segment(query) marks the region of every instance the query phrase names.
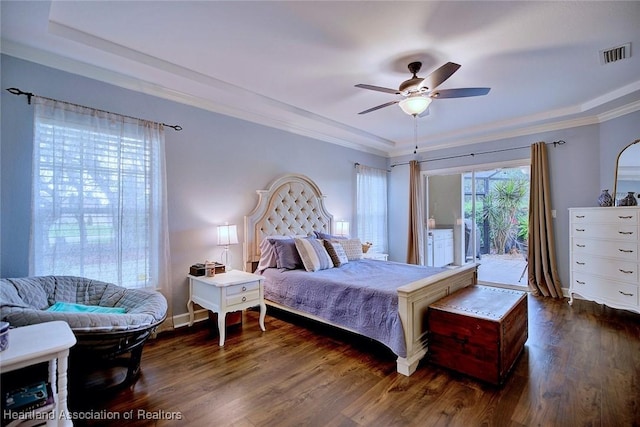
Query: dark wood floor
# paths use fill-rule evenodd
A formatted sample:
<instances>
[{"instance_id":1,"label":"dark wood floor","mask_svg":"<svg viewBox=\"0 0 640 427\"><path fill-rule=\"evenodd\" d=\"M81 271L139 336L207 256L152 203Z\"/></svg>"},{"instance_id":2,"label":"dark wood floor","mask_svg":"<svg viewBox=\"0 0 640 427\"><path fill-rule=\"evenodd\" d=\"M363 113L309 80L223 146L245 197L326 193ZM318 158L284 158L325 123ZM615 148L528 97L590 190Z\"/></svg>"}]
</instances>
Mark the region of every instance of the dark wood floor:
<instances>
[{"instance_id":1,"label":"dark wood floor","mask_svg":"<svg viewBox=\"0 0 640 427\"><path fill-rule=\"evenodd\" d=\"M81 408L76 404L78 396L71 396L71 408L86 410L91 407L93 416L121 418L113 422L75 420L77 425L304 426L640 426L640 315L612 309L591 302L577 301L572 308L566 302L529 297L529 339L506 384L501 388L488 385L422 362L415 374L406 377L396 373L393 355L377 343L283 314L268 313L264 334L257 326L257 312L244 312L244 325L229 328L225 347L219 348L216 334L208 324L182 329L149 342L144 350L141 374L136 384L115 394L93 398L94 402ZM154 416L161 420L143 420Z\"/></svg>"}]
</instances>

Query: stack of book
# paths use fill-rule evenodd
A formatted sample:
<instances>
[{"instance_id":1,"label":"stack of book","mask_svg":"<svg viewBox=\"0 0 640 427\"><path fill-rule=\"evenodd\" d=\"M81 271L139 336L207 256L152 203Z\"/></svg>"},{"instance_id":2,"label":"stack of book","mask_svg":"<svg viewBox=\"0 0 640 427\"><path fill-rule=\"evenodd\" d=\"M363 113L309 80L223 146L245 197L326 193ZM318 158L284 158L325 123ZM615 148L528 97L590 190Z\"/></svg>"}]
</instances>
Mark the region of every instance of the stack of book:
<instances>
[{"instance_id":1,"label":"stack of book","mask_svg":"<svg viewBox=\"0 0 640 427\"><path fill-rule=\"evenodd\" d=\"M30 420L35 421L41 420L45 422L47 418L43 414L49 412L55 408L55 397L49 384L43 381L41 381L30 385L13 389L3 393L2 410L3 415L2 420L2 425L7 427L23 423Z\"/></svg>"}]
</instances>

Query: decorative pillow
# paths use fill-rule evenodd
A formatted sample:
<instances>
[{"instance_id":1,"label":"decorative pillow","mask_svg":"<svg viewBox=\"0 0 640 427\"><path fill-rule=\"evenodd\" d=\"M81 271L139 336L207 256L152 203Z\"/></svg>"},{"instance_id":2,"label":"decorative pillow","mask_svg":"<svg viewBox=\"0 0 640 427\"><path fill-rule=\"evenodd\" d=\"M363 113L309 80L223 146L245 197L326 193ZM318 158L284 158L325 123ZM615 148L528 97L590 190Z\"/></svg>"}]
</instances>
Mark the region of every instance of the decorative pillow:
<instances>
[{"instance_id":1,"label":"decorative pillow","mask_svg":"<svg viewBox=\"0 0 640 427\"><path fill-rule=\"evenodd\" d=\"M291 240L295 237L304 237L302 236L277 236L273 235L263 239L259 246L260 252L260 259L258 264L257 271L260 273L268 268L277 268L277 255L272 241L279 240Z\"/></svg>"},{"instance_id":2,"label":"decorative pillow","mask_svg":"<svg viewBox=\"0 0 640 427\"><path fill-rule=\"evenodd\" d=\"M354 239L338 240L336 241L341 244L344 250L349 261L363 259L363 253L361 240L358 238L352 238Z\"/></svg>"},{"instance_id":3,"label":"decorative pillow","mask_svg":"<svg viewBox=\"0 0 640 427\"><path fill-rule=\"evenodd\" d=\"M342 245L336 241L324 240L324 245L333 263L334 267L339 267L344 264L348 263L348 258L344 249Z\"/></svg>"},{"instance_id":4,"label":"decorative pillow","mask_svg":"<svg viewBox=\"0 0 640 427\"><path fill-rule=\"evenodd\" d=\"M314 231L315 236L319 239L332 240L345 240L348 238L343 236L333 235L327 233L316 231Z\"/></svg>"},{"instance_id":5,"label":"decorative pillow","mask_svg":"<svg viewBox=\"0 0 640 427\"><path fill-rule=\"evenodd\" d=\"M276 254L276 267L280 269L286 269L291 270L300 269L304 267L302 260L296 247L294 239L268 239L273 244Z\"/></svg>"},{"instance_id":6,"label":"decorative pillow","mask_svg":"<svg viewBox=\"0 0 640 427\"><path fill-rule=\"evenodd\" d=\"M83 313L95 313L118 314L122 314L126 313L126 309L123 307L108 307L88 305L78 304L76 303L62 302L58 301L47 309L47 311L60 312Z\"/></svg>"},{"instance_id":7,"label":"decorative pillow","mask_svg":"<svg viewBox=\"0 0 640 427\"><path fill-rule=\"evenodd\" d=\"M330 256L324 246L322 240L314 239L307 239L295 238L295 244L301 258L306 271L313 272L320 270L332 268L334 265Z\"/></svg>"}]
</instances>

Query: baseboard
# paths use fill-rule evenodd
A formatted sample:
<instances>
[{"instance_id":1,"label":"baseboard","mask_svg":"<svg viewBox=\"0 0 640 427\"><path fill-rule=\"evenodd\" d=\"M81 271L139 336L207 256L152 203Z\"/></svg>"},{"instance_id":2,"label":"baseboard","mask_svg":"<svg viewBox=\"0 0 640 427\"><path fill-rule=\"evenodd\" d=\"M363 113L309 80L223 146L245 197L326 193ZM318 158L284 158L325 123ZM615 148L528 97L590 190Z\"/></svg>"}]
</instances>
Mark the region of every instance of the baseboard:
<instances>
[{"instance_id":1,"label":"baseboard","mask_svg":"<svg viewBox=\"0 0 640 427\"><path fill-rule=\"evenodd\" d=\"M173 323L175 329L186 326L189 326L189 322L190 318L189 313L184 313L177 315L173 316ZM200 309L198 310L194 310L194 324L202 321L208 320L209 316L208 315L208 310L204 309Z\"/></svg>"}]
</instances>

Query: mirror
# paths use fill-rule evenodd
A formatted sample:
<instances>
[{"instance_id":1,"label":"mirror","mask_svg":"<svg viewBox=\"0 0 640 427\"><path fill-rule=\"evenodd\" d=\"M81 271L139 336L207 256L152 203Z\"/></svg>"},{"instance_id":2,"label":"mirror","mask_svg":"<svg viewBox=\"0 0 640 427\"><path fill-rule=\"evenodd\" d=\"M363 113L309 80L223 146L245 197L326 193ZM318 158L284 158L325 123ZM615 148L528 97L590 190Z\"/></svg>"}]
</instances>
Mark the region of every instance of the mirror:
<instances>
[{"instance_id":1,"label":"mirror","mask_svg":"<svg viewBox=\"0 0 640 427\"><path fill-rule=\"evenodd\" d=\"M628 192L640 193L640 139L637 139L626 147L619 153L616 164L616 174L614 182L614 191L613 196L617 207L621 199L627 196Z\"/></svg>"}]
</instances>

